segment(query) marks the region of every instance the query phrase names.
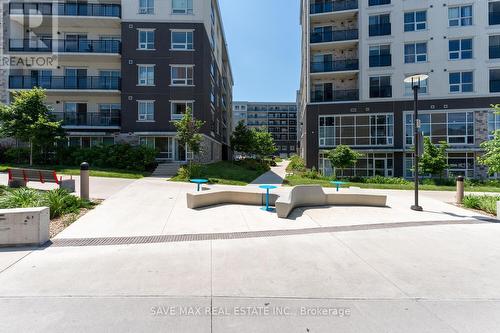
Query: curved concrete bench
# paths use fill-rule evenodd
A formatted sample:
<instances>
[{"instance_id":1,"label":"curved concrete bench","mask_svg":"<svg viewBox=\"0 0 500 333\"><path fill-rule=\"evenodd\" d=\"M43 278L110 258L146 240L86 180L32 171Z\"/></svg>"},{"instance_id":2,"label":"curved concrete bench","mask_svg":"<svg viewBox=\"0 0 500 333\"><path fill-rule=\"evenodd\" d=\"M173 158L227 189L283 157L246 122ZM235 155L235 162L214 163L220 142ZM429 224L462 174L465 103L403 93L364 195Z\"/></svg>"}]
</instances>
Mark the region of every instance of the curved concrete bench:
<instances>
[{"instance_id":1,"label":"curved concrete bench","mask_svg":"<svg viewBox=\"0 0 500 333\"><path fill-rule=\"evenodd\" d=\"M192 209L222 204L233 204L256 205L265 205L265 193L262 191L252 191L244 190L246 191L228 190L214 190L210 191L187 193L187 207ZM274 205L278 197L276 194L270 194L270 205Z\"/></svg>"},{"instance_id":2,"label":"curved concrete bench","mask_svg":"<svg viewBox=\"0 0 500 333\"><path fill-rule=\"evenodd\" d=\"M387 196L381 195L355 194L338 193L325 194L321 186L313 185L301 185L293 188L288 197L281 197L276 200L275 204L278 217L283 218L287 218L294 209L300 207L308 207L334 205L359 206L363 206L386 207Z\"/></svg>"}]
</instances>

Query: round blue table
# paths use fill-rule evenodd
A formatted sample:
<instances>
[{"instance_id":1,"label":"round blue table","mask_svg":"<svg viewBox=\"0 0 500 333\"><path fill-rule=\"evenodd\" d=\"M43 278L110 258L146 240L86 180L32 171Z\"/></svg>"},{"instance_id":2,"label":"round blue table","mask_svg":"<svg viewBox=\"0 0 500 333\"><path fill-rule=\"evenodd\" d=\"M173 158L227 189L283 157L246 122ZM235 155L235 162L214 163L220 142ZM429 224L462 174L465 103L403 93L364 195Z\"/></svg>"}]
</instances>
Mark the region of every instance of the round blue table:
<instances>
[{"instance_id":1,"label":"round blue table","mask_svg":"<svg viewBox=\"0 0 500 333\"><path fill-rule=\"evenodd\" d=\"M332 181L329 183L336 185L336 191L338 192L341 186L342 185L346 184L346 182L338 181Z\"/></svg>"},{"instance_id":2,"label":"round blue table","mask_svg":"<svg viewBox=\"0 0 500 333\"><path fill-rule=\"evenodd\" d=\"M206 179L191 179L190 182L193 183L197 184L197 191L200 191L202 183L203 184L208 183L208 180Z\"/></svg>"},{"instance_id":3,"label":"round blue table","mask_svg":"<svg viewBox=\"0 0 500 333\"><path fill-rule=\"evenodd\" d=\"M258 187L266 190L266 206L261 208L262 210L269 211L273 211L273 209L269 207L269 202L270 190L278 188L276 187L278 186L268 185L262 185Z\"/></svg>"}]
</instances>

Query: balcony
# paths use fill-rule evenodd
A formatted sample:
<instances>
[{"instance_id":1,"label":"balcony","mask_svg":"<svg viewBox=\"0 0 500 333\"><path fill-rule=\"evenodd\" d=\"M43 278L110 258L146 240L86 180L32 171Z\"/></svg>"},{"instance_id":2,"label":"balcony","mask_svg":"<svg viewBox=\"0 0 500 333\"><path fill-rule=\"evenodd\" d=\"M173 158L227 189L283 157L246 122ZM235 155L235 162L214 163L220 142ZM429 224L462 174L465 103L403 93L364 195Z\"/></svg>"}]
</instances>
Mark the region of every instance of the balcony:
<instances>
[{"instance_id":1,"label":"balcony","mask_svg":"<svg viewBox=\"0 0 500 333\"><path fill-rule=\"evenodd\" d=\"M9 13L12 15L48 15L71 16L96 17L112 17L121 18L121 6L117 4L98 4L76 3L36 3L14 2L9 3Z\"/></svg>"},{"instance_id":2,"label":"balcony","mask_svg":"<svg viewBox=\"0 0 500 333\"><path fill-rule=\"evenodd\" d=\"M369 67L382 67L391 66L392 64L392 58L391 54L384 54L382 55L374 55L369 57Z\"/></svg>"},{"instance_id":3,"label":"balcony","mask_svg":"<svg viewBox=\"0 0 500 333\"><path fill-rule=\"evenodd\" d=\"M315 32L311 33L311 43L321 43L332 42L352 40L357 40L359 35L358 33L358 29L349 29L347 30L338 30L319 32Z\"/></svg>"},{"instance_id":4,"label":"balcony","mask_svg":"<svg viewBox=\"0 0 500 333\"><path fill-rule=\"evenodd\" d=\"M316 14L333 12L358 9L358 0L338 0L336 1L330 1L318 2L311 4L310 9L310 14Z\"/></svg>"},{"instance_id":5,"label":"balcony","mask_svg":"<svg viewBox=\"0 0 500 333\"><path fill-rule=\"evenodd\" d=\"M121 90L121 78L117 77L83 76L55 76L37 77L17 75L9 75L9 89L31 89L35 87L39 87L45 89L74 90Z\"/></svg>"},{"instance_id":6,"label":"balcony","mask_svg":"<svg viewBox=\"0 0 500 333\"><path fill-rule=\"evenodd\" d=\"M379 36L391 35L391 23L381 23L383 24L379 24L369 25L369 35L370 37Z\"/></svg>"},{"instance_id":7,"label":"balcony","mask_svg":"<svg viewBox=\"0 0 500 333\"><path fill-rule=\"evenodd\" d=\"M72 127L120 127L120 113L118 112L54 112L52 113L58 121L63 120L63 126Z\"/></svg>"},{"instance_id":8,"label":"balcony","mask_svg":"<svg viewBox=\"0 0 500 333\"><path fill-rule=\"evenodd\" d=\"M9 39L9 50L12 52L42 52L75 53L92 53L115 54L121 54L121 42L117 40L63 40L43 39L39 40L19 39Z\"/></svg>"},{"instance_id":9,"label":"balcony","mask_svg":"<svg viewBox=\"0 0 500 333\"><path fill-rule=\"evenodd\" d=\"M311 102L315 103L324 102L330 102L351 101L355 101L359 100L359 89L354 89L350 90L345 90L323 91L312 91Z\"/></svg>"},{"instance_id":10,"label":"balcony","mask_svg":"<svg viewBox=\"0 0 500 333\"><path fill-rule=\"evenodd\" d=\"M489 59L496 59L500 58L500 45L489 46Z\"/></svg>"},{"instance_id":11,"label":"balcony","mask_svg":"<svg viewBox=\"0 0 500 333\"><path fill-rule=\"evenodd\" d=\"M359 68L359 63L358 59L347 59L343 60L339 60L324 62L311 62L311 73L335 72L339 71L343 71L358 70Z\"/></svg>"}]
</instances>

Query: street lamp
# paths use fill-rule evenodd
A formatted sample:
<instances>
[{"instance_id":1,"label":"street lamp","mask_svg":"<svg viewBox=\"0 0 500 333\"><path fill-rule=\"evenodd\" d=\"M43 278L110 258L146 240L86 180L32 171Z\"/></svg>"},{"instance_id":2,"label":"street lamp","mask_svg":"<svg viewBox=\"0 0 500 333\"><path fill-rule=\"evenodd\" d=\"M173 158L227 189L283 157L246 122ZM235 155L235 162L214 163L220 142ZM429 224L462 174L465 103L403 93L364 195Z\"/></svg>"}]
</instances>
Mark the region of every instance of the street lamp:
<instances>
[{"instance_id":1,"label":"street lamp","mask_svg":"<svg viewBox=\"0 0 500 333\"><path fill-rule=\"evenodd\" d=\"M418 74L406 78L403 82L411 84L412 89L414 93L414 144L415 148L414 161L414 167L415 173L414 177L415 185L415 204L411 206L411 209L417 211L423 211L423 208L419 204L419 168L418 166L420 153L420 135L419 131L420 127L420 122L418 119L418 94L421 86L421 82L428 79L428 75L422 74Z\"/></svg>"}]
</instances>

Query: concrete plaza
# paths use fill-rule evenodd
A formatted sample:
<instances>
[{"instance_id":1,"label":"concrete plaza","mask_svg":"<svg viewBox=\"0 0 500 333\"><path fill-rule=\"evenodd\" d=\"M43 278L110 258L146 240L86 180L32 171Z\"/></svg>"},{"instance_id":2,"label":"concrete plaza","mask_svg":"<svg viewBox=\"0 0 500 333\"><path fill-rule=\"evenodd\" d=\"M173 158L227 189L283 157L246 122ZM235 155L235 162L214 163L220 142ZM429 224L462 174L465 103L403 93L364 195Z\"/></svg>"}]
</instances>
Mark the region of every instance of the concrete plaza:
<instances>
[{"instance_id":1,"label":"concrete plaza","mask_svg":"<svg viewBox=\"0 0 500 333\"><path fill-rule=\"evenodd\" d=\"M368 191L388 194L388 208L346 207L322 207L294 210L290 219L282 220L253 206L228 205L195 210L187 210L185 194L195 188L194 184L174 183L158 178L146 178L133 183L116 193L56 237L52 246L39 249L4 249L0 251L0 331L126 331L216 332L498 332L500 325L500 225L479 214L447 204L424 194L421 201L425 211L420 213L409 210L413 198L411 191ZM102 239L100 246L72 246L91 239ZM291 189L284 187L276 190L284 193ZM364 193L368 190L342 190Z\"/></svg>"}]
</instances>

